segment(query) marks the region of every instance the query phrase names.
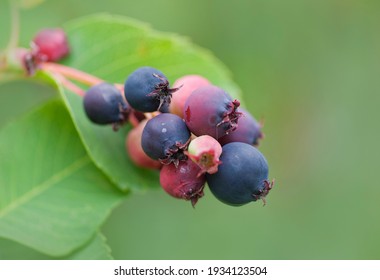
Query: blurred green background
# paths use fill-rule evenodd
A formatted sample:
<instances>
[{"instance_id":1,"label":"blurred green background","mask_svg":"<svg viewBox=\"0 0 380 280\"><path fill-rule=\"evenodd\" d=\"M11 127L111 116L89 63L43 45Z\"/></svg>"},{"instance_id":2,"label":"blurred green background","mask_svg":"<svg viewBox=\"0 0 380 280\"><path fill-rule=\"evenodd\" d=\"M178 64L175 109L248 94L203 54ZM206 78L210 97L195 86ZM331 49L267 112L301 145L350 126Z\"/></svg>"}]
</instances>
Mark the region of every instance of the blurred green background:
<instances>
[{"instance_id":1,"label":"blurred green background","mask_svg":"<svg viewBox=\"0 0 380 280\"><path fill-rule=\"evenodd\" d=\"M145 194L131 196L114 211L102 228L116 259L380 259L380 184L377 177L380 154L380 90L380 2L363 0L291 0L181 1L169 0L146 1L109 0L105 1L47 0L37 8L22 11L22 26L21 43L26 46L35 32L43 27L60 26L67 20L97 12L106 12L129 16L149 23L157 30L175 32L189 37L197 44L209 49L231 69L234 79L242 89L246 106L257 118L265 120L264 132L266 136L260 147L270 163L270 177L276 179L275 188L269 196L267 205L263 208L260 202L236 208L221 204L208 191L195 210L187 203L173 199L158 189ZM0 85L0 127L16 115L40 103L53 94L47 86L36 85L40 92L38 96L32 92L31 85L19 82ZM9 12L6 0L0 0L0 49L6 45L9 26ZM24 250L26 258L45 258L40 254L13 243L15 253Z\"/></svg>"}]
</instances>

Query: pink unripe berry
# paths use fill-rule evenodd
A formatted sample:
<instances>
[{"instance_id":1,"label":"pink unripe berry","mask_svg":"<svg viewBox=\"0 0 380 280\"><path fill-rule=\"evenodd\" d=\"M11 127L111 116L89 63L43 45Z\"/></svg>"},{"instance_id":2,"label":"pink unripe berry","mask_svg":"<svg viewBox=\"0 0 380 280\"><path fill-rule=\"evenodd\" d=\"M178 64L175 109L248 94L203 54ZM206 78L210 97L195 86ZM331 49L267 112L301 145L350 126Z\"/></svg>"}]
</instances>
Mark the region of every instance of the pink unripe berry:
<instances>
[{"instance_id":1,"label":"pink unripe berry","mask_svg":"<svg viewBox=\"0 0 380 280\"><path fill-rule=\"evenodd\" d=\"M137 166L145 168L155 169L159 169L163 165L159 161L151 159L143 150L141 144L141 139L143 130L148 120L144 120L134 128L128 133L126 141L126 148L129 155L131 159Z\"/></svg>"},{"instance_id":2,"label":"pink unripe berry","mask_svg":"<svg viewBox=\"0 0 380 280\"><path fill-rule=\"evenodd\" d=\"M201 171L197 164L195 164L192 160L188 159L185 161L180 161L177 168L174 164L164 165L160 172L160 183L163 189L170 195L176 198L187 200L190 200L193 206L197 203L198 199L204 195L203 191L206 180L205 175L198 176L199 172Z\"/></svg>"},{"instance_id":3,"label":"pink unripe berry","mask_svg":"<svg viewBox=\"0 0 380 280\"><path fill-rule=\"evenodd\" d=\"M198 175L206 173L212 174L218 172L218 166L221 162L219 159L222 152L222 148L219 142L212 137L207 135L203 135L195 138L190 143L186 155L199 166L201 170Z\"/></svg>"},{"instance_id":4,"label":"pink unripe berry","mask_svg":"<svg viewBox=\"0 0 380 280\"><path fill-rule=\"evenodd\" d=\"M41 61L48 61L55 62L61 59L66 56L69 52L69 48L66 35L63 29L57 28L55 29L44 29L37 33L37 34L33 40L33 42L36 48L36 53Z\"/></svg>"},{"instance_id":5,"label":"pink unripe berry","mask_svg":"<svg viewBox=\"0 0 380 280\"><path fill-rule=\"evenodd\" d=\"M175 88L179 88L179 90L173 94L169 108L170 112L184 118L183 113L185 103L187 99L193 91L202 86L208 85L211 83L207 79L201 76L197 75L187 75L180 78L174 82L173 87Z\"/></svg>"}]
</instances>

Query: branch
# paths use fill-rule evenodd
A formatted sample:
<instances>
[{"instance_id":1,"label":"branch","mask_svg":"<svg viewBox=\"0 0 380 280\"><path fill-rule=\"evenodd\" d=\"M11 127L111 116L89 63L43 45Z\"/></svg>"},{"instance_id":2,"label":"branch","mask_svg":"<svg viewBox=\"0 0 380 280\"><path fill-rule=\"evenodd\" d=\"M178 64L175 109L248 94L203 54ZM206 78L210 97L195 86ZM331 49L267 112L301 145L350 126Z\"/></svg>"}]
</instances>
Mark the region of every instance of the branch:
<instances>
[{"instance_id":1,"label":"branch","mask_svg":"<svg viewBox=\"0 0 380 280\"><path fill-rule=\"evenodd\" d=\"M18 46L19 40L20 23L19 10L16 1L9 0L10 4L11 20L11 33L7 48L5 49L10 50L15 48Z\"/></svg>"}]
</instances>

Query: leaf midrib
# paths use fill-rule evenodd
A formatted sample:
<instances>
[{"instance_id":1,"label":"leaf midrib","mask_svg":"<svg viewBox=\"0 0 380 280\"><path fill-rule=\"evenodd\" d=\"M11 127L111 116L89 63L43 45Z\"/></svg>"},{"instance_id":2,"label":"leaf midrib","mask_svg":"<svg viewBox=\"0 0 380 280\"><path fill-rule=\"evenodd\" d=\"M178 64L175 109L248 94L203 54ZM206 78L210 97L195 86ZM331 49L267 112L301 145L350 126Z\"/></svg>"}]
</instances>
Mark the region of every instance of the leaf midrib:
<instances>
[{"instance_id":1,"label":"leaf midrib","mask_svg":"<svg viewBox=\"0 0 380 280\"><path fill-rule=\"evenodd\" d=\"M60 171L43 182L31 188L31 190L27 192L23 195L12 202L7 206L0 211L0 219L7 215L13 210L30 201L35 197L42 193L48 189L52 186L56 184L85 166L91 162L89 157L86 155L76 160L71 164Z\"/></svg>"}]
</instances>

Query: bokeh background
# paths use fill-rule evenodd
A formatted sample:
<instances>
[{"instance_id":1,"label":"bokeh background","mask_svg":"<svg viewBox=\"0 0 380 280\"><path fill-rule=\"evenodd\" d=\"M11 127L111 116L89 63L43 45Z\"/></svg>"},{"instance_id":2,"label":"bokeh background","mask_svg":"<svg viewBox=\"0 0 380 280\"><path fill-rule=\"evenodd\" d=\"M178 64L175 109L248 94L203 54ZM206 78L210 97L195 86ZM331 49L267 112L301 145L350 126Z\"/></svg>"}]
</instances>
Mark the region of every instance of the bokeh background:
<instances>
[{"instance_id":1,"label":"bokeh background","mask_svg":"<svg viewBox=\"0 0 380 280\"><path fill-rule=\"evenodd\" d=\"M270 163L270 177L276 179L276 184L264 208L260 202L236 208L221 204L208 191L195 210L189 204L171 198L158 189L139 195L131 196L113 212L102 228L116 259L380 259L380 184L378 180L380 157L380 1L358 0L207 0L178 0L137 1L115 0L100 1L86 0L48 0L34 9L22 11L21 44L26 46L35 32L43 27L60 26L66 21L81 16L98 12L106 12L129 16L149 23L157 30L175 32L191 38L196 44L209 49L231 69L234 79L242 90L246 107L258 118L265 121L264 132L266 136L260 147ZM16 115L39 104L54 94L48 87L19 82L0 85L0 127ZM8 38L9 16L7 1L0 0L0 48L4 47ZM14 243L15 258L18 252L25 252L25 258L44 258L44 256Z\"/></svg>"}]
</instances>

